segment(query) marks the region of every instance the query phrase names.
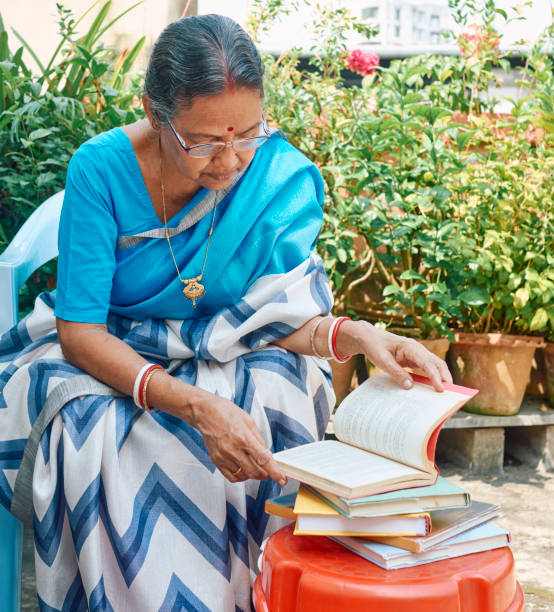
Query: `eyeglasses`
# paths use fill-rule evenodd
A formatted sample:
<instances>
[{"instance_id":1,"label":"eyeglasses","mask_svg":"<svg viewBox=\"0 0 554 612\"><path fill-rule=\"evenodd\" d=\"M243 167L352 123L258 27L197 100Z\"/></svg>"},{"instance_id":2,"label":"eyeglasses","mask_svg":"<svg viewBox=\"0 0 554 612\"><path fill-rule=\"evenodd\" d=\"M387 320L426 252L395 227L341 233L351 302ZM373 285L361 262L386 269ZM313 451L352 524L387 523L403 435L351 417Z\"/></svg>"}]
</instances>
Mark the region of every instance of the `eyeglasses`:
<instances>
[{"instance_id":1,"label":"eyeglasses","mask_svg":"<svg viewBox=\"0 0 554 612\"><path fill-rule=\"evenodd\" d=\"M202 143L188 147L181 136L177 132L168 118L167 122L182 149L194 158L200 158L212 156L220 153L224 148L231 147L237 152L243 152L256 149L266 142L271 134L265 117L262 112L262 121L259 125L260 129L264 133L255 137L245 138L233 141L227 143L219 141L210 143Z\"/></svg>"}]
</instances>

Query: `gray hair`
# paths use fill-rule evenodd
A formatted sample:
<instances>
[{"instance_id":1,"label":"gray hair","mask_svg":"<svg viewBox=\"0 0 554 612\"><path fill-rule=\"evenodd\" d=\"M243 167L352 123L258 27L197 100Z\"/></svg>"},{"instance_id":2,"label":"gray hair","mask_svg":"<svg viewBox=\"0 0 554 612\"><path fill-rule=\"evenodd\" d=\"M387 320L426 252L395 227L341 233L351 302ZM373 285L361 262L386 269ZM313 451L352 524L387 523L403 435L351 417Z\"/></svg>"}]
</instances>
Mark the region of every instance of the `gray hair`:
<instances>
[{"instance_id":1,"label":"gray hair","mask_svg":"<svg viewBox=\"0 0 554 612\"><path fill-rule=\"evenodd\" d=\"M152 102L152 112L155 119L161 123L171 120L181 108L189 108L195 97L220 94L228 88L246 87L258 92L263 97L263 77L264 67L259 54L252 40L239 24L225 16L211 14L182 18L168 25L161 33L154 45L147 69L143 90Z\"/></svg>"}]
</instances>

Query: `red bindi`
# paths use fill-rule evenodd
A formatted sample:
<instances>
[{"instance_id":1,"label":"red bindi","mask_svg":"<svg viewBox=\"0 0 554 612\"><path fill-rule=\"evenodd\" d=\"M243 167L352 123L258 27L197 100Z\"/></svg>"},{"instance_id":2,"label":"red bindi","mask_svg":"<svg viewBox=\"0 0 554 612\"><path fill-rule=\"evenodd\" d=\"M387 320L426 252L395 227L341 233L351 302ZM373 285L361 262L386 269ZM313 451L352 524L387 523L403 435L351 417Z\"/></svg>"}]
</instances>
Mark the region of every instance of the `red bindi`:
<instances>
[{"instance_id":1,"label":"red bindi","mask_svg":"<svg viewBox=\"0 0 554 612\"><path fill-rule=\"evenodd\" d=\"M228 132L231 132L235 129L231 126L229 126L227 129Z\"/></svg>"}]
</instances>

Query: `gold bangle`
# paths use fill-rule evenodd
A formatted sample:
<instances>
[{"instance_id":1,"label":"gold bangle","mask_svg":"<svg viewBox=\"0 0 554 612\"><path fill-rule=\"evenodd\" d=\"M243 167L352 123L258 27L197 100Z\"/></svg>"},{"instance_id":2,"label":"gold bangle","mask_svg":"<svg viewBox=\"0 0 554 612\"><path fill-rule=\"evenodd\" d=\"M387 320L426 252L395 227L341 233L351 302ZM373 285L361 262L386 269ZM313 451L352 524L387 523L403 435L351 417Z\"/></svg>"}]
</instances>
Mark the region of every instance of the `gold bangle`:
<instances>
[{"instance_id":1,"label":"gold bangle","mask_svg":"<svg viewBox=\"0 0 554 612\"><path fill-rule=\"evenodd\" d=\"M317 350L315 346L315 335L319 326L323 320L330 318L334 318L330 315L328 315L319 319L313 327L310 336L310 342L313 354L318 358L324 360L328 360L332 359L332 356L328 357L322 356Z\"/></svg>"}]
</instances>

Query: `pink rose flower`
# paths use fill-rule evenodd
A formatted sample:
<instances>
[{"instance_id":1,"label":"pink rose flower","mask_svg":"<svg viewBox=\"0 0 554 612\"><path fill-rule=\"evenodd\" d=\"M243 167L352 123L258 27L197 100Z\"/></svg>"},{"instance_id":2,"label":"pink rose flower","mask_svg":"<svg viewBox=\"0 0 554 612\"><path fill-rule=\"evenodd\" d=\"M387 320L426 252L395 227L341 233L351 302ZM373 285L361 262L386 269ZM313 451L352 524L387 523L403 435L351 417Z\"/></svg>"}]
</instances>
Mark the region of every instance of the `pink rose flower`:
<instances>
[{"instance_id":1,"label":"pink rose flower","mask_svg":"<svg viewBox=\"0 0 554 612\"><path fill-rule=\"evenodd\" d=\"M541 143L544 138L545 134L544 130L537 128L533 126L529 126L524 135L527 140L531 146L536 147Z\"/></svg>"},{"instance_id":2,"label":"pink rose flower","mask_svg":"<svg viewBox=\"0 0 554 612\"><path fill-rule=\"evenodd\" d=\"M498 50L500 42L500 38L496 31L491 27L486 28L480 25L472 24L473 34L467 32L460 35L457 42L463 57L477 57L483 54L487 54L494 53Z\"/></svg>"},{"instance_id":3,"label":"pink rose flower","mask_svg":"<svg viewBox=\"0 0 554 612\"><path fill-rule=\"evenodd\" d=\"M347 56L344 61L346 67L350 70L358 73L364 76L372 74L375 72L375 67L379 65L380 59L377 54L370 52L366 52L359 50L352 50Z\"/></svg>"}]
</instances>

